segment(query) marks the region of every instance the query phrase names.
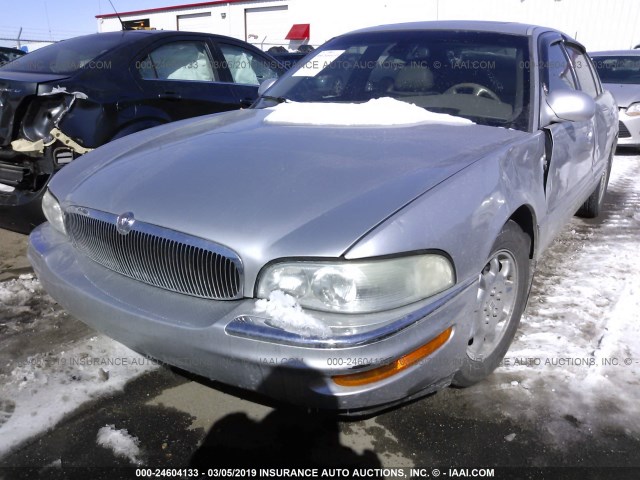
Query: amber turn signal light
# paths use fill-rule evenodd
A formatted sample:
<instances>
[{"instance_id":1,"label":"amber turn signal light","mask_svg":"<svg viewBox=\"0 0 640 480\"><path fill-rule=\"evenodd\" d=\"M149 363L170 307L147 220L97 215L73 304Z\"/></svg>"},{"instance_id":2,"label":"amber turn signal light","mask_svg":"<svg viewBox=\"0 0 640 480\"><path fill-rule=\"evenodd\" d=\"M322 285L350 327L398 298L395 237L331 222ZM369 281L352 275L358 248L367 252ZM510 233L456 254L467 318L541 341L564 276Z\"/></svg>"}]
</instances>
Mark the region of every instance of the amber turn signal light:
<instances>
[{"instance_id":1,"label":"amber turn signal light","mask_svg":"<svg viewBox=\"0 0 640 480\"><path fill-rule=\"evenodd\" d=\"M411 352L385 365L368 371L351 374L333 376L332 378L335 383L341 386L350 387L360 386L379 381L396 374L404 370L430 355L446 343L452 334L453 327L450 327L441 333L436 337L426 344Z\"/></svg>"}]
</instances>

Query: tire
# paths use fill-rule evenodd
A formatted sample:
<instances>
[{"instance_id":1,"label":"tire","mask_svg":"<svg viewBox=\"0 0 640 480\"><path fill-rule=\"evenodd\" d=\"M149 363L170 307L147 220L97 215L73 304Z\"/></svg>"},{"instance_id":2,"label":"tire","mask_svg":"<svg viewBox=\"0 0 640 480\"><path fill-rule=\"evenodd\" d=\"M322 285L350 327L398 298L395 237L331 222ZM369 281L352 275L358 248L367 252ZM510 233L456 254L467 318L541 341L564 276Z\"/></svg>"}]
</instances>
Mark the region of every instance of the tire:
<instances>
[{"instance_id":1,"label":"tire","mask_svg":"<svg viewBox=\"0 0 640 480\"><path fill-rule=\"evenodd\" d=\"M484 379L496 368L504 357L513 339L526 304L530 288L531 277L530 273L531 263L529 256L531 239L515 222L510 220L503 227L494 244L486 264L479 276L477 302L474 314L475 319L468 345L463 357L461 366L454 376L452 386L467 387Z\"/></svg>"},{"instance_id":2,"label":"tire","mask_svg":"<svg viewBox=\"0 0 640 480\"><path fill-rule=\"evenodd\" d=\"M605 169L601 176L600 181L597 186L585 202L576 213L576 216L584 218L595 218L599 216L601 212L609 180L613 157L613 151L609 158Z\"/></svg>"}]
</instances>

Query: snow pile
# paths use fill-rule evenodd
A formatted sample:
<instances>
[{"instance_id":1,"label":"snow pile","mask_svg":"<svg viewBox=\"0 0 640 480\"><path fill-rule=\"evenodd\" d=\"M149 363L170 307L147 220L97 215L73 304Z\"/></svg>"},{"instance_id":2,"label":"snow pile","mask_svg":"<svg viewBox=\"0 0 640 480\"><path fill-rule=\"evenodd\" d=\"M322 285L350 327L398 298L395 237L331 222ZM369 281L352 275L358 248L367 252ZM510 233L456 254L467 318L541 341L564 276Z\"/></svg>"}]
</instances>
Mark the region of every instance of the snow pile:
<instances>
[{"instance_id":1,"label":"snow pile","mask_svg":"<svg viewBox=\"0 0 640 480\"><path fill-rule=\"evenodd\" d=\"M270 293L269 299L263 299L256 301L255 311L259 313L266 313L270 318L269 323L274 326L290 332L306 336L328 337L331 333L331 329L326 325L303 311L301 307L293 297L279 290Z\"/></svg>"},{"instance_id":2,"label":"snow pile","mask_svg":"<svg viewBox=\"0 0 640 480\"><path fill-rule=\"evenodd\" d=\"M472 125L473 121L451 115L431 112L415 105L388 97L373 99L365 103L311 103L285 102L271 108L272 112L265 117L264 122L270 124L348 126L379 126L412 125L423 123L429 123L453 125Z\"/></svg>"},{"instance_id":3,"label":"snow pile","mask_svg":"<svg viewBox=\"0 0 640 480\"><path fill-rule=\"evenodd\" d=\"M32 299L34 293L42 291L39 283L32 274L22 274L16 279L0 283L0 305L6 312L5 316L9 317L9 314L21 311L22 307L25 307ZM12 307L17 309L12 311Z\"/></svg>"},{"instance_id":4,"label":"snow pile","mask_svg":"<svg viewBox=\"0 0 640 480\"><path fill-rule=\"evenodd\" d=\"M132 464L141 465L139 441L136 437L131 436L126 429L116 430L114 425L108 425L99 429L97 436L97 444L113 451L116 456L127 458Z\"/></svg>"},{"instance_id":5,"label":"snow pile","mask_svg":"<svg viewBox=\"0 0 640 480\"><path fill-rule=\"evenodd\" d=\"M54 310L60 310L53 299L47 295L42 288L39 281L31 274L22 274L16 279L0 282L0 326L0 332L4 336L8 333L20 333L24 328L24 324L33 324L37 316L50 314Z\"/></svg>"},{"instance_id":6,"label":"snow pile","mask_svg":"<svg viewBox=\"0 0 640 480\"><path fill-rule=\"evenodd\" d=\"M38 280L31 274L23 274L17 278L0 283L0 375L9 374L18 362L23 361L30 355L46 351L52 343L56 343L63 339L81 338L86 336L89 331L87 327L74 320L56 304L54 300L44 292Z\"/></svg>"}]
</instances>

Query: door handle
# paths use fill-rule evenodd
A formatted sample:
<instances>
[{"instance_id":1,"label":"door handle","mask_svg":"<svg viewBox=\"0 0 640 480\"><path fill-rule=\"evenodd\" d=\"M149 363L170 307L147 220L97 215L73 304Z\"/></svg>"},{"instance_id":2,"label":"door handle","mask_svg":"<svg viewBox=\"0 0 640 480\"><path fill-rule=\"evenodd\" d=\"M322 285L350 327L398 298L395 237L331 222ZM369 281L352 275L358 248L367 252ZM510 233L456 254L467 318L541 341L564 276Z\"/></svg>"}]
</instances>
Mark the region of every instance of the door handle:
<instances>
[{"instance_id":1,"label":"door handle","mask_svg":"<svg viewBox=\"0 0 640 480\"><path fill-rule=\"evenodd\" d=\"M158 98L168 100L179 100L181 99L181 95L175 92L163 92L158 95Z\"/></svg>"}]
</instances>

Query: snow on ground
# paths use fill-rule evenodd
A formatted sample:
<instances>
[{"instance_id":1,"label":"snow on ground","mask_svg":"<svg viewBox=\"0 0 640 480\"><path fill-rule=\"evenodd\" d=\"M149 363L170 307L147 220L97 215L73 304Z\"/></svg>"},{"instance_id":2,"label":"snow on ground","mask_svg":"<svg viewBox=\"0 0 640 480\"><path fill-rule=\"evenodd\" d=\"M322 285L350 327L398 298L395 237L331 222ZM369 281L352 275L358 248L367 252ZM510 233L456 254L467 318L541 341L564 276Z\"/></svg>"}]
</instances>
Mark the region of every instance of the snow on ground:
<instances>
[{"instance_id":1,"label":"snow on ground","mask_svg":"<svg viewBox=\"0 0 640 480\"><path fill-rule=\"evenodd\" d=\"M153 362L133 352L119 343L102 336L95 336L77 343L72 349L65 351L51 351L33 356L22 362L8 375L0 375L0 408L6 411L4 422L0 419L0 457L22 442L52 427L66 415L88 401L122 390L127 381L157 367Z\"/></svg>"},{"instance_id":2,"label":"snow on ground","mask_svg":"<svg viewBox=\"0 0 640 480\"><path fill-rule=\"evenodd\" d=\"M272 112L265 117L264 122L274 124L312 125L351 126L378 126L411 125L422 123L432 123L454 125L473 125L472 121L456 116L428 111L415 105L388 97L384 97L363 103L300 103L288 101L271 108Z\"/></svg>"},{"instance_id":3,"label":"snow on ground","mask_svg":"<svg viewBox=\"0 0 640 480\"><path fill-rule=\"evenodd\" d=\"M33 314L35 310L39 310L39 314L45 314L45 310L52 310L56 305L55 301L45 293L40 284L33 274L28 273L19 275L17 278L0 283L0 333L4 335L9 335L13 333L21 333L23 330L23 324L34 321Z\"/></svg>"},{"instance_id":4,"label":"snow on ground","mask_svg":"<svg viewBox=\"0 0 640 480\"><path fill-rule=\"evenodd\" d=\"M11 279L0 283L0 375L9 374L16 364L24 360L29 356L46 351L47 346L61 343L88 336L90 330L82 324L71 319L54 300L45 293L37 279L31 274L22 274Z\"/></svg>"},{"instance_id":5,"label":"snow on ground","mask_svg":"<svg viewBox=\"0 0 640 480\"><path fill-rule=\"evenodd\" d=\"M117 430L114 425L108 425L99 429L97 436L97 444L111 450L115 455L126 458L134 465L141 465L140 454L140 442L137 438L130 435L126 429Z\"/></svg>"},{"instance_id":6,"label":"snow on ground","mask_svg":"<svg viewBox=\"0 0 640 480\"><path fill-rule=\"evenodd\" d=\"M0 457L24 441L52 427L66 415L87 401L122 390L127 381L156 367L153 363L114 341L103 336L87 336L88 329L62 311L49 296L44 293L38 281L30 273L15 279L0 283L0 345L2 349L0 371Z\"/></svg>"},{"instance_id":7,"label":"snow on ground","mask_svg":"<svg viewBox=\"0 0 640 480\"><path fill-rule=\"evenodd\" d=\"M617 156L614 162L604 214L598 219L591 221L575 219L543 256L538 266L528 306L515 339L500 368L486 381L475 386L464 394L473 396L475 405L491 414L501 414L518 419L527 418L544 424L554 440L563 442L613 426L633 435L640 435L640 258L638 254L640 243L640 157Z\"/></svg>"}]
</instances>

